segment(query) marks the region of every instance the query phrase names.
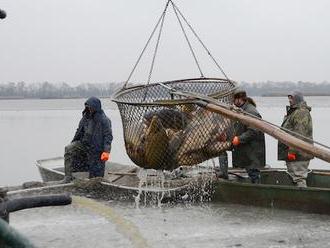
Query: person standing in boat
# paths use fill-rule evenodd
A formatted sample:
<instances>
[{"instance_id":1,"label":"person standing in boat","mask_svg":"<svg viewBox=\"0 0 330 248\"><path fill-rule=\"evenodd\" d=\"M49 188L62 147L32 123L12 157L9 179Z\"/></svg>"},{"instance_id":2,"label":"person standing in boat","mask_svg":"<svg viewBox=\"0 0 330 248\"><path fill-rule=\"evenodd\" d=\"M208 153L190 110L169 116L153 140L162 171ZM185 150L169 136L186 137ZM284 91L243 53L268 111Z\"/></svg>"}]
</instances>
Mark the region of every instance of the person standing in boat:
<instances>
[{"instance_id":1,"label":"person standing in boat","mask_svg":"<svg viewBox=\"0 0 330 248\"><path fill-rule=\"evenodd\" d=\"M293 132L294 137L295 133L299 134L308 139L301 139L309 143L313 138L313 128L311 114L310 115L311 108L305 103L302 93L295 91L287 96L290 104L287 108L287 113L284 117L284 120L281 126L282 127ZM308 170L309 163L313 156L307 154L287 146L279 141L278 146L278 160L282 160L286 161L287 170L293 181L296 186L301 187L306 187L306 181ZM298 139L302 137L297 136Z\"/></svg>"},{"instance_id":2,"label":"person standing in boat","mask_svg":"<svg viewBox=\"0 0 330 248\"><path fill-rule=\"evenodd\" d=\"M265 138L264 133L256 129L252 128L237 121L234 125L235 134L232 140L232 159L233 167L245 168L253 184L254 183L258 183L260 178L260 168L264 168L266 163L265 152ZM248 97L246 91L241 89L237 89L234 94L234 105L249 114L257 117L262 118L256 108L256 104L252 98Z\"/></svg>"},{"instance_id":3,"label":"person standing in boat","mask_svg":"<svg viewBox=\"0 0 330 248\"><path fill-rule=\"evenodd\" d=\"M90 97L85 103L85 108L82 113L83 115L81 120L80 120L78 128L71 143L65 147L64 161L65 167L65 175L64 182L69 182L73 179L72 172L79 171L89 171L89 178L100 177L104 177L105 163L110 157L111 144L113 139L110 119L105 114L101 107L101 101L95 97Z\"/></svg>"}]
</instances>

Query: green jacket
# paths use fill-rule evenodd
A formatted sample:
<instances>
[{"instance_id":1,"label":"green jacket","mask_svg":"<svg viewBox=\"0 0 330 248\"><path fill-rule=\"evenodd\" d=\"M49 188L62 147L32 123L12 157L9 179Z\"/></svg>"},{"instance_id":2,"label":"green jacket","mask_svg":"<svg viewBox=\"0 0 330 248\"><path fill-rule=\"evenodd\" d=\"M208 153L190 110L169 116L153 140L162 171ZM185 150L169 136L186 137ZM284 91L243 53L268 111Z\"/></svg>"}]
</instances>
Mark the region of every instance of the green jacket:
<instances>
[{"instance_id":1,"label":"green jacket","mask_svg":"<svg viewBox=\"0 0 330 248\"><path fill-rule=\"evenodd\" d=\"M265 154L265 138L264 133L258 130L254 129L239 122L236 122L234 126L235 131L235 135L239 137L240 141L240 145L233 147L232 154L233 167L238 167L250 169L251 168L260 168L264 167L266 163ZM241 108L242 110L260 118L261 116L254 105L247 101Z\"/></svg>"},{"instance_id":2,"label":"green jacket","mask_svg":"<svg viewBox=\"0 0 330 248\"><path fill-rule=\"evenodd\" d=\"M302 102L298 104L293 106L287 106L287 115L284 116L284 120L281 126L282 127L311 139L313 138L313 134L312 119L310 114L311 108L307 106L306 102ZM278 160L283 160L287 161L287 153L296 153L296 161L305 161L309 160L313 158L313 156L307 154L292 148L290 148L286 145L278 141ZM298 135L297 138L301 138Z\"/></svg>"}]
</instances>

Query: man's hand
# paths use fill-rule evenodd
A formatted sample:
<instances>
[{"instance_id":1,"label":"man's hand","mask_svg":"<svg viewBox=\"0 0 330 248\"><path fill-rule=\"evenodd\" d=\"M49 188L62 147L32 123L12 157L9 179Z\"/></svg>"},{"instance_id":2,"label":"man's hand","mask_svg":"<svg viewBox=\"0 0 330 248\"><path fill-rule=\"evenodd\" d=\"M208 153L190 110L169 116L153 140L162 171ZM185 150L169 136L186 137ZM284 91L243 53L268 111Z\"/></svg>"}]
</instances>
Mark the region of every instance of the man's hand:
<instances>
[{"instance_id":1,"label":"man's hand","mask_svg":"<svg viewBox=\"0 0 330 248\"><path fill-rule=\"evenodd\" d=\"M109 160L110 156L110 153L106 152L103 152L101 155L101 159L100 157L101 161L105 162L105 161Z\"/></svg>"},{"instance_id":2,"label":"man's hand","mask_svg":"<svg viewBox=\"0 0 330 248\"><path fill-rule=\"evenodd\" d=\"M288 161L295 161L296 159L296 154L295 153L291 153L289 152L287 156Z\"/></svg>"},{"instance_id":3,"label":"man's hand","mask_svg":"<svg viewBox=\"0 0 330 248\"><path fill-rule=\"evenodd\" d=\"M238 136L234 136L234 139L233 137L232 142L233 146L238 146L240 144L240 140Z\"/></svg>"}]
</instances>

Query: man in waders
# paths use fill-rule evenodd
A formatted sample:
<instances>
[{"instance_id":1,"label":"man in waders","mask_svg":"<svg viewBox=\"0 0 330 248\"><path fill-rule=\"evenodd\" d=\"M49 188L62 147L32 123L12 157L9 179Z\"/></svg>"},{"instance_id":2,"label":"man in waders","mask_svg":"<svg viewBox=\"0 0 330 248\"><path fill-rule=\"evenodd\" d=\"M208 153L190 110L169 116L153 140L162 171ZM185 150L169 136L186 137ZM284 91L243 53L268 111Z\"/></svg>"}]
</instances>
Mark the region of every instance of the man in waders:
<instances>
[{"instance_id":1,"label":"man in waders","mask_svg":"<svg viewBox=\"0 0 330 248\"><path fill-rule=\"evenodd\" d=\"M232 140L233 149L232 150L232 159L233 167L245 168L250 178L252 183L258 183L260 179L260 168L264 168L266 163L265 154L265 138L264 133L258 130L245 125L237 121L234 125L235 135ZM262 118L256 108L256 105L253 99L247 96L246 91L241 89L237 89L234 94L234 105L249 114L257 117Z\"/></svg>"},{"instance_id":2,"label":"man in waders","mask_svg":"<svg viewBox=\"0 0 330 248\"><path fill-rule=\"evenodd\" d=\"M110 157L111 143L113 138L110 119L105 114L101 107L101 103L99 99L95 97L90 97L85 103L85 110L82 112L83 116L79 123L78 128L71 143L65 147L64 161L65 165L65 177L63 181L65 183L69 182L73 179L72 172L83 171L89 171L89 178L100 177L104 177L105 163Z\"/></svg>"},{"instance_id":3,"label":"man in waders","mask_svg":"<svg viewBox=\"0 0 330 248\"><path fill-rule=\"evenodd\" d=\"M305 139L298 136L296 137L311 143L313 138L313 134L312 119L310 113L311 109L304 100L302 93L296 91L288 95L289 104L290 104L287 108L287 113L284 117L284 120L281 126L286 129L291 131L294 133L289 133L295 136L294 132L295 133L299 134L309 139ZM306 187L306 181L308 170L309 163L313 156L307 154L287 146L279 141L278 146L278 160L282 160L286 161L287 170L293 181L296 186L301 187Z\"/></svg>"}]
</instances>

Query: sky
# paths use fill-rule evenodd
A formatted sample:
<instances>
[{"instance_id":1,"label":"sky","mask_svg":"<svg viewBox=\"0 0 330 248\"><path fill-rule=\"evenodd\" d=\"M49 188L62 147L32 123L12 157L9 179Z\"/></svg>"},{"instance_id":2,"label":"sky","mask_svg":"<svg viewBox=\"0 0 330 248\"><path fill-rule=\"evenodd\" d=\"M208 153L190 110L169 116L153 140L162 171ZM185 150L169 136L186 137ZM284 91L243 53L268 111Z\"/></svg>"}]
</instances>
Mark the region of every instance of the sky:
<instances>
[{"instance_id":1,"label":"sky","mask_svg":"<svg viewBox=\"0 0 330 248\"><path fill-rule=\"evenodd\" d=\"M0 84L4 83L25 81L26 83L45 82L57 83L66 82L73 85L88 83L125 82L166 4L165 0L15 0L0 0L0 8L7 12L7 18L0 21ZM258 82L263 81L308 81L315 82L330 81L330 1L325 0L173 0L198 34L213 56L220 64L229 78L236 81ZM172 9L170 7L167 13L151 79L152 82L186 78L199 77L199 73ZM186 31L205 76L212 77L224 77L191 33ZM130 82L147 82L156 38L155 37L146 51Z\"/></svg>"}]
</instances>

